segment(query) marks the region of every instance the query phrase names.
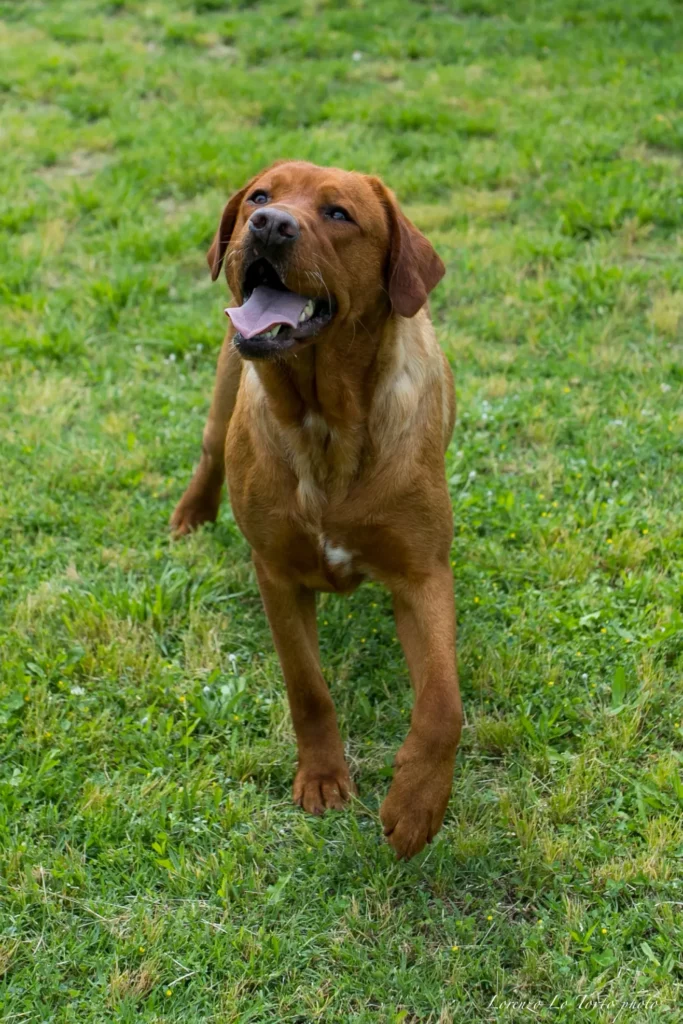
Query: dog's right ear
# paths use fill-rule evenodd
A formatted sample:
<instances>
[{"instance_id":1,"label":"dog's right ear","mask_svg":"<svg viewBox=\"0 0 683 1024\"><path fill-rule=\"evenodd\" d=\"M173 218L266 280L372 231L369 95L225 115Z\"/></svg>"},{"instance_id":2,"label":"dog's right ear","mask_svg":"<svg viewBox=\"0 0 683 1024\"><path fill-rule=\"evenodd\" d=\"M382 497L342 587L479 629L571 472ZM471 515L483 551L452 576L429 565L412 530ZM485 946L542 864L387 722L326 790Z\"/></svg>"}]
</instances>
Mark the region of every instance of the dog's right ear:
<instances>
[{"instance_id":1,"label":"dog's right ear","mask_svg":"<svg viewBox=\"0 0 683 1024\"><path fill-rule=\"evenodd\" d=\"M247 191L252 185L253 178L249 183L231 197L223 211L217 232L207 254L207 260L211 273L212 282L216 280L219 275L223 262L234 228L240 206Z\"/></svg>"}]
</instances>

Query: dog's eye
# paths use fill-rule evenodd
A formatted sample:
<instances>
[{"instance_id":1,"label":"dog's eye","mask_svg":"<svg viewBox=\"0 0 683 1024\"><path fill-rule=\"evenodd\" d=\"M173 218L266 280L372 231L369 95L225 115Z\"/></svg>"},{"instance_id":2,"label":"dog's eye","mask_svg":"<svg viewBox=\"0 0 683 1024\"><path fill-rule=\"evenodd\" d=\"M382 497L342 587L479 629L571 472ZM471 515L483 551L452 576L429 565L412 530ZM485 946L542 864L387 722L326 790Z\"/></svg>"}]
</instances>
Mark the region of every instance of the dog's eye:
<instances>
[{"instance_id":1,"label":"dog's eye","mask_svg":"<svg viewBox=\"0 0 683 1024\"><path fill-rule=\"evenodd\" d=\"M352 223L354 222L348 212L342 206L330 206L325 209L324 214L330 219L337 221L346 221Z\"/></svg>"},{"instance_id":2,"label":"dog's eye","mask_svg":"<svg viewBox=\"0 0 683 1024\"><path fill-rule=\"evenodd\" d=\"M257 205L261 205L266 204L269 200L269 194L264 190L257 190L249 197L248 201Z\"/></svg>"}]
</instances>

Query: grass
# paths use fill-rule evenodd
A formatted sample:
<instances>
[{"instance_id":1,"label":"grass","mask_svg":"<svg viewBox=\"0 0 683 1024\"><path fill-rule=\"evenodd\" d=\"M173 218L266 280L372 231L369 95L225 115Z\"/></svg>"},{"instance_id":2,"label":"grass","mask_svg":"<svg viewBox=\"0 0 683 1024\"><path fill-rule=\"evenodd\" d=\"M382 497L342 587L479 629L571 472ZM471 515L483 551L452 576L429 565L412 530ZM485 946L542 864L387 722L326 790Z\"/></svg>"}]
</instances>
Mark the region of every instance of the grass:
<instances>
[{"instance_id":1,"label":"grass","mask_svg":"<svg viewBox=\"0 0 683 1024\"><path fill-rule=\"evenodd\" d=\"M683 433L683 9L677 0L372 0L269 0L0 0L0 451L1 678L0 697L0 1013L10 1022L266 1022L665 1021L681 1020L683 803L683 566L681 440ZM210 287L204 258L226 196L262 165L286 155L381 173L444 257L449 273L433 297L433 316L458 378L459 420L446 463L456 521L453 557L459 613L459 656L467 721L447 823L432 847L413 862L397 865L380 835L377 813L410 712L410 691L385 592L367 585L348 600L321 598L321 646L362 800L348 813L312 820L289 804L295 750L284 694L247 550L226 504L216 525L175 546L166 523L195 462L224 323L225 286Z\"/></svg>"}]
</instances>

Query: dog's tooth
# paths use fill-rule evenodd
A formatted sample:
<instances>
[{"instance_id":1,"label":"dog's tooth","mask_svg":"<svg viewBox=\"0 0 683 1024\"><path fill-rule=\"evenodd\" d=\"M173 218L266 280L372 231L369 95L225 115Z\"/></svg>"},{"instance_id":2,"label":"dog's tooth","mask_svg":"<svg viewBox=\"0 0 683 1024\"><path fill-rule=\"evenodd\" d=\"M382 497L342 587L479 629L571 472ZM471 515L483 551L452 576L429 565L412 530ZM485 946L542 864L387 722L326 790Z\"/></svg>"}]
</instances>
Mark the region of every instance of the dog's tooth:
<instances>
[{"instance_id":1,"label":"dog's tooth","mask_svg":"<svg viewBox=\"0 0 683 1024\"><path fill-rule=\"evenodd\" d=\"M315 300L309 300L299 316L298 323L300 324L312 317L315 309Z\"/></svg>"}]
</instances>

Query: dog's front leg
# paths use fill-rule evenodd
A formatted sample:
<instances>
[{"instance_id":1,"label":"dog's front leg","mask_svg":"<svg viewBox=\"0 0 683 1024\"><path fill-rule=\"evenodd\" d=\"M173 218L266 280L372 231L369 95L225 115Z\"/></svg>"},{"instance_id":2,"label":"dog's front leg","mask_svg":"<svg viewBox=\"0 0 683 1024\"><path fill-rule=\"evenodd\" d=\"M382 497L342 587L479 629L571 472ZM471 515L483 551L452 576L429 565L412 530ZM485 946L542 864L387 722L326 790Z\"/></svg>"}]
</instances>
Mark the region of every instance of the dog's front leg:
<instances>
[{"instance_id":1,"label":"dog's front leg","mask_svg":"<svg viewBox=\"0 0 683 1024\"><path fill-rule=\"evenodd\" d=\"M408 858L419 852L441 827L451 791L454 763L462 725L462 710L457 677L455 642L455 613L452 574L446 563L416 581L403 581L393 588L394 610L398 634L405 653L415 693L415 700L409 734L396 755L394 780L380 811L386 836L400 858Z\"/></svg>"},{"instance_id":2,"label":"dog's front leg","mask_svg":"<svg viewBox=\"0 0 683 1024\"><path fill-rule=\"evenodd\" d=\"M311 814L321 814L328 808L340 809L355 790L346 763L332 699L323 677L319 661L315 600L314 592L295 583L254 554L254 561L263 602L284 675L298 748L298 767L293 786L293 800Z\"/></svg>"},{"instance_id":3,"label":"dog's front leg","mask_svg":"<svg viewBox=\"0 0 683 1024\"><path fill-rule=\"evenodd\" d=\"M232 337L229 333L224 342L218 359L215 385L211 406L203 434L200 462L184 494L173 513L171 520L171 528L175 536L179 537L193 530L203 523L216 520L220 504L225 473L225 443L230 419L234 408L242 370L242 361L232 342Z\"/></svg>"}]
</instances>

